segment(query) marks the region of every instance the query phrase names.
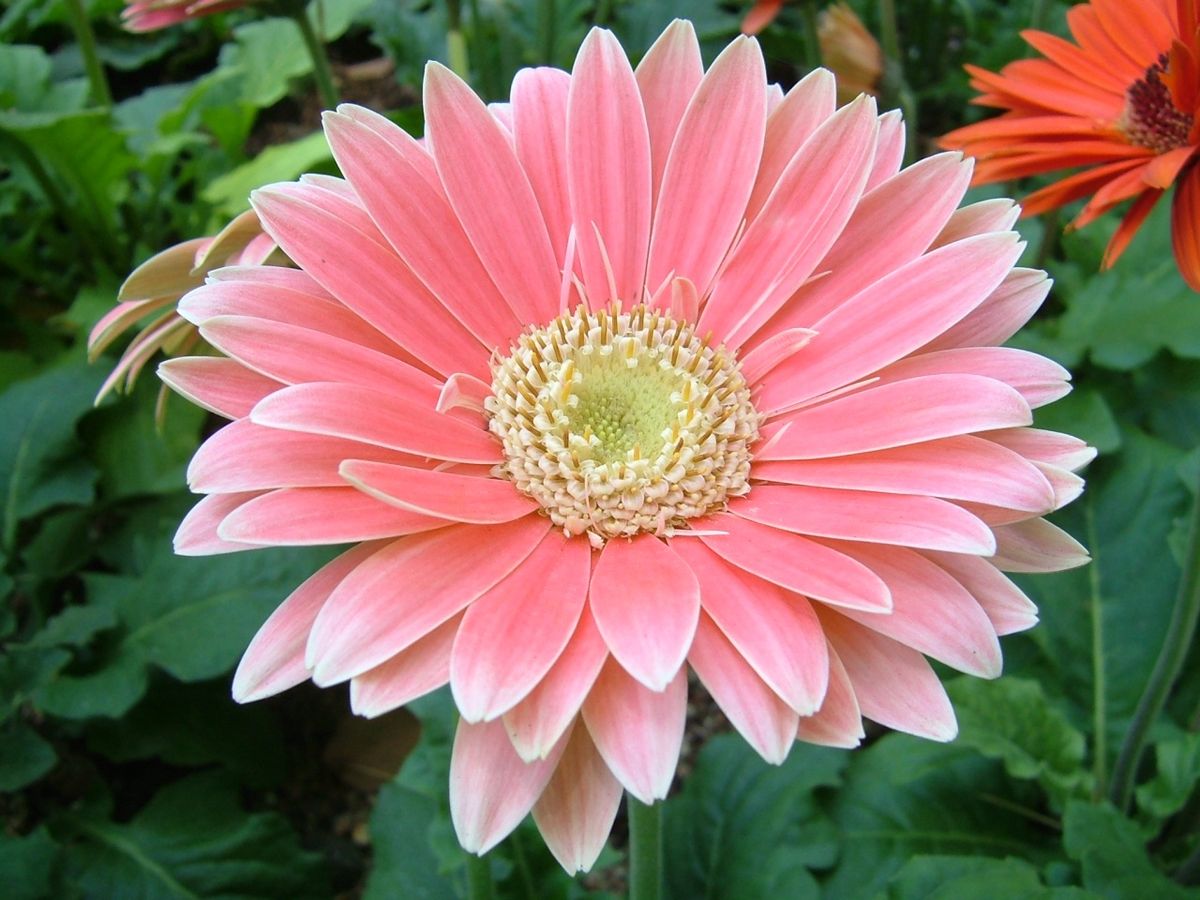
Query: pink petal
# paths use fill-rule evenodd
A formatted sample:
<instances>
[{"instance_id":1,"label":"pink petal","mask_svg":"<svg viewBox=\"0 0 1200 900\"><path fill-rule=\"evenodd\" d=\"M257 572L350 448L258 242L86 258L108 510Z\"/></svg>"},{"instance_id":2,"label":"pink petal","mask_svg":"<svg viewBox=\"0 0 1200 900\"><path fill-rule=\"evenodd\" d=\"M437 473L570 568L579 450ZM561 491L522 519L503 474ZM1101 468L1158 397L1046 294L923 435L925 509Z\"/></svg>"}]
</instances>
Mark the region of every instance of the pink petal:
<instances>
[{"instance_id":1,"label":"pink petal","mask_svg":"<svg viewBox=\"0 0 1200 900\"><path fill-rule=\"evenodd\" d=\"M378 539L432 530L447 525L445 521L394 508L350 487L316 487L312 488L288 488L271 491L240 506L226 516L216 531L222 540L259 546L316 546Z\"/></svg>"},{"instance_id":2,"label":"pink petal","mask_svg":"<svg viewBox=\"0 0 1200 900\"><path fill-rule=\"evenodd\" d=\"M342 463L339 470L343 478L362 491L388 504L420 514L453 521L480 524L497 524L514 520L538 509L538 502L517 492L512 483L501 479L459 474L350 458Z\"/></svg>"},{"instance_id":3,"label":"pink petal","mask_svg":"<svg viewBox=\"0 0 1200 900\"><path fill-rule=\"evenodd\" d=\"M623 50L611 32L593 27L576 57L568 103L567 143L568 175L573 222L578 241L577 250L589 299L597 305L619 298L628 303L640 301L649 240L651 212L651 163L646 118L638 86ZM610 265L616 297L611 298L605 254Z\"/></svg>"},{"instance_id":4,"label":"pink petal","mask_svg":"<svg viewBox=\"0 0 1200 900\"><path fill-rule=\"evenodd\" d=\"M665 690L658 692L650 690L627 674L615 660L610 659L603 668L582 709L583 719L600 755L619 782L636 798L647 804L665 798L672 782L682 743L686 717L687 693L687 676L682 667Z\"/></svg>"},{"instance_id":5,"label":"pink petal","mask_svg":"<svg viewBox=\"0 0 1200 900\"><path fill-rule=\"evenodd\" d=\"M200 238L182 242L162 251L143 262L129 275L119 289L118 300L122 302L163 297L177 297L202 284L205 275L194 271L195 256L210 242L211 238Z\"/></svg>"},{"instance_id":6,"label":"pink petal","mask_svg":"<svg viewBox=\"0 0 1200 900\"><path fill-rule=\"evenodd\" d=\"M395 461L405 459L404 455L370 445L320 436L307 435L262 427L243 419L225 426L206 440L196 452L188 466L187 479L189 487L196 493L224 493L290 487L343 486L344 482L338 472L338 465L347 458ZM422 464L418 458L409 457L409 464Z\"/></svg>"},{"instance_id":7,"label":"pink petal","mask_svg":"<svg viewBox=\"0 0 1200 900\"><path fill-rule=\"evenodd\" d=\"M469 86L446 67L431 62L426 69L424 88L427 135L447 197L485 268L521 322L546 322L556 317L559 280L558 258L549 238L532 186L517 157L511 140Z\"/></svg>"},{"instance_id":8,"label":"pink petal","mask_svg":"<svg viewBox=\"0 0 1200 900\"><path fill-rule=\"evenodd\" d=\"M1020 455L983 438L966 435L849 456L810 460L768 461L755 463L753 476L761 480L833 488L854 488L871 491L943 497L949 499L983 502L1040 513L1047 511L1053 501L1052 487L1038 468Z\"/></svg>"},{"instance_id":9,"label":"pink petal","mask_svg":"<svg viewBox=\"0 0 1200 900\"><path fill-rule=\"evenodd\" d=\"M808 74L789 91L781 104L772 111L766 125L762 159L746 212L747 219L752 221L759 213L787 167L795 155L821 124L833 114L836 108L836 84L834 76L827 69L817 68Z\"/></svg>"},{"instance_id":10,"label":"pink petal","mask_svg":"<svg viewBox=\"0 0 1200 900\"><path fill-rule=\"evenodd\" d=\"M216 494L205 497L196 504L183 519L174 537L174 551L179 556L202 556L254 549L253 545L227 540L218 536L218 527L225 518L240 507L261 495L257 492L241 492L229 494Z\"/></svg>"},{"instance_id":11,"label":"pink petal","mask_svg":"<svg viewBox=\"0 0 1200 900\"><path fill-rule=\"evenodd\" d=\"M435 408L440 413L452 409L467 409L481 414L484 410L484 402L491 394L491 386L473 376L462 373L455 373L447 378L440 392Z\"/></svg>"},{"instance_id":12,"label":"pink petal","mask_svg":"<svg viewBox=\"0 0 1200 900\"><path fill-rule=\"evenodd\" d=\"M1023 249L1015 234L1005 233L970 239L923 256L895 270L842 304L811 326L819 333L803 354L796 356L778 370L760 392L760 409L777 410L801 402L862 378L920 348L978 306L1000 283Z\"/></svg>"},{"instance_id":13,"label":"pink petal","mask_svg":"<svg viewBox=\"0 0 1200 900\"><path fill-rule=\"evenodd\" d=\"M506 837L524 818L548 784L565 746L565 740L548 759L527 763L517 757L500 722L472 724L460 719L453 747L450 772L450 802L452 819L459 844L469 852L482 855Z\"/></svg>"},{"instance_id":14,"label":"pink petal","mask_svg":"<svg viewBox=\"0 0 1200 900\"><path fill-rule=\"evenodd\" d=\"M818 745L849 749L857 747L865 736L858 702L845 667L831 647L828 651L830 674L829 687L820 710L810 716L800 718L796 735L797 739Z\"/></svg>"},{"instance_id":15,"label":"pink petal","mask_svg":"<svg viewBox=\"0 0 1200 900\"><path fill-rule=\"evenodd\" d=\"M643 101L647 123L652 163L652 197L657 198L670 151L684 114L704 74L703 62L693 25L688 20L676 19L668 26L643 57L637 68L635 76Z\"/></svg>"},{"instance_id":16,"label":"pink petal","mask_svg":"<svg viewBox=\"0 0 1200 900\"><path fill-rule=\"evenodd\" d=\"M575 632L586 599L591 565L591 552L589 543L551 532L516 570L472 603L455 640L451 662L451 686L459 711L467 721L488 721L502 715L528 695L554 665Z\"/></svg>"},{"instance_id":17,"label":"pink petal","mask_svg":"<svg viewBox=\"0 0 1200 900\"><path fill-rule=\"evenodd\" d=\"M1043 519L1032 519L1017 523L996 527L997 551L992 561L1001 571L1041 573L1061 571L1085 565L1091 560L1088 551L1067 532Z\"/></svg>"},{"instance_id":18,"label":"pink petal","mask_svg":"<svg viewBox=\"0 0 1200 900\"><path fill-rule=\"evenodd\" d=\"M934 552L925 552L926 556L957 580L980 604L996 632L1000 636L1026 630L1034 626L1038 620L1037 609L1033 602L990 561L965 555Z\"/></svg>"},{"instance_id":19,"label":"pink petal","mask_svg":"<svg viewBox=\"0 0 1200 900\"><path fill-rule=\"evenodd\" d=\"M869 452L981 431L1026 425L1033 419L1027 403L1014 389L992 379L969 375L934 375L873 387L805 409L768 424L762 431L763 444L757 455L761 459L812 459Z\"/></svg>"},{"instance_id":20,"label":"pink petal","mask_svg":"<svg viewBox=\"0 0 1200 900\"><path fill-rule=\"evenodd\" d=\"M366 672L407 647L468 606L522 563L549 530L549 522L533 515L516 522L494 526L457 525L395 541L344 580L331 597L314 625L307 650L307 661L314 670L314 681L325 686Z\"/></svg>"},{"instance_id":21,"label":"pink petal","mask_svg":"<svg viewBox=\"0 0 1200 900\"><path fill-rule=\"evenodd\" d=\"M418 455L459 462L486 464L500 462L499 443L484 429L482 421L475 427L455 417L435 412L433 406L411 402L386 392L349 384L309 383L286 388L269 395L253 409L250 419L257 424L281 429L355 440Z\"/></svg>"},{"instance_id":22,"label":"pink petal","mask_svg":"<svg viewBox=\"0 0 1200 900\"><path fill-rule=\"evenodd\" d=\"M841 547L843 551L871 568L887 583L893 598L893 611L884 615L846 610L841 611L844 616L963 672L985 678L998 678L1002 667L1001 651L995 631L982 607L959 582L919 553L895 547L868 547L859 545Z\"/></svg>"},{"instance_id":23,"label":"pink petal","mask_svg":"<svg viewBox=\"0 0 1200 900\"><path fill-rule=\"evenodd\" d=\"M699 539L715 553L737 568L792 591L826 603L868 610L887 611L891 604L890 594L882 580L867 568L829 547L807 538L732 515L725 514L692 521L697 531L716 532L712 534L700 533Z\"/></svg>"},{"instance_id":24,"label":"pink petal","mask_svg":"<svg viewBox=\"0 0 1200 900\"><path fill-rule=\"evenodd\" d=\"M460 614L451 618L384 662L352 678L350 688L351 709L355 714L370 718L376 717L406 704L446 684L450 678L450 662L453 642L464 616Z\"/></svg>"},{"instance_id":25,"label":"pink petal","mask_svg":"<svg viewBox=\"0 0 1200 900\"><path fill-rule=\"evenodd\" d=\"M392 249L382 246L374 235L355 229L327 211L290 195L285 185L255 191L251 199L264 224L286 253L339 299L391 339L443 374L462 371L487 376L487 349L419 281ZM338 247L338 253L329 252L330 247Z\"/></svg>"},{"instance_id":26,"label":"pink petal","mask_svg":"<svg viewBox=\"0 0 1200 900\"><path fill-rule=\"evenodd\" d=\"M308 679L309 672L304 659L304 650L313 621L333 590L349 572L380 549L382 544L372 542L361 544L343 553L317 571L290 594L259 629L244 653L233 679L232 696L238 703L246 703L275 695Z\"/></svg>"},{"instance_id":27,"label":"pink petal","mask_svg":"<svg viewBox=\"0 0 1200 900\"><path fill-rule=\"evenodd\" d=\"M207 320L200 330L201 335L219 350L266 376L288 384L318 381L341 382L386 391L402 399L432 404L438 395L438 385L431 376L393 357L322 332L289 324L242 316L221 316Z\"/></svg>"},{"instance_id":28,"label":"pink petal","mask_svg":"<svg viewBox=\"0 0 1200 900\"><path fill-rule=\"evenodd\" d=\"M864 192L871 191L898 173L902 165L906 146L905 126L900 110L891 110L879 116L879 129L875 156L870 174Z\"/></svg>"},{"instance_id":29,"label":"pink petal","mask_svg":"<svg viewBox=\"0 0 1200 900\"><path fill-rule=\"evenodd\" d=\"M729 507L732 514L766 525L802 534L872 543L893 544L989 556L995 551L995 542L990 529L974 516L952 503L931 497L788 485L759 485L748 496L734 500Z\"/></svg>"},{"instance_id":30,"label":"pink petal","mask_svg":"<svg viewBox=\"0 0 1200 900\"><path fill-rule=\"evenodd\" d=\"M712 330L728 348L736 349L765 323L810 275L840 234L859 200L873 152L876 123L873 100L861 96L824 122L788 165L757 218L750 224L715 287L700 321L700 332Z\"/></svg>"},{"instance_id":31,"label":"pink petal","mask_svg":"<svg viewBox=\"0 0 1200 900\"><path fill-rule=\"evenodd\" d=\"M1046 357L1016 348L1004 347L971 347L923 353L900 360L877 373L881 383L934 374L973 374L985 376L1008 384L1018 391L1032 408L1048 404L1070 393L1070 372Z\"/></svg>"},{"instance_id":32,"label":"pink petal","mask_svg":"<svg viewBox=\"0 0 1200 900\"><path fill-rule=\"evenodd\" d=\"M918 652L823 608L819 614L830 641L846 670L863 715L883 725L921 737L943 742L952 740L958 733L953 709L943 687L925 658Z\"/></svg>"},{"instance_id":33,"label":"pink petal","mask_svg":"<svg viewBox=\"0 0 1200 900\"><path fill-rule=\"evenodd\" d=\"M701 586L701 601L705 611L760 678L792 708L805 716L820 707L826 690L829 672L825 638L819 622L808 601L798 595L786 594L775 585L755 578L725 563L703 544L697 541L675 540L674 549L696 574Z\"/></svg>"},{"instance_id":34,"label":"pink petal","mask_svg":"<svg viewBox=\"0 0 1200 900\"><path fill-rule=\"evenodd\" d=\"M117 304L96 323L89 335L88 342L88 361L93 363L117 338L141 319L174 303L175 297L167 296L146 300L125 301Z\"/></svg>"},{"instance_id":35,"label":"pink petal","mask_svg":"<svg viewBox=\"0 0 1200 900\"><path fill-rule=\"evenodd\" d=\"M244 418L259 401L273 391L283 387L282 383L261 375L232 360L212 357L180 357L163 361L157 369L160 379L172 389L198 406L230 419Z\"/></svg>"},{"instance_id":36,"label":"pink petal","mask_svg":"<svg viewBox=\"0 0 1200 900\"><path fill-rule=\"evenodd\" d=\"M1057 432L1031 428L1017 428L993 431L988 434L987 438L1032 460L1056 466L1072 472L1085 466L1095 458L1097 451L1078 438Z\"/></svg>"},{"instance_id":37,"label":"pink petal","mask_svg":"<svg viewBox=\"0 0 1200 900\"><path fill-rule=\"evenodd\" d=\"M305 288L264 283L258 280L218 280L190 293L179 303L179 313L198 326L220 316L241 316L268 320L314 330L393 356L403 353L400 346L384 335L347 307L327 296L315 283Z\"/></svg>"},{"instance_id":38,"label":"pink petal","mask_svg":"<svg viewBox=\"0 0 1200 900\"><path fill-rule=\"evenodd\" d=\"M566 134L567 102L571 76L561 70L548 67L518 70L512 85L513 130L516 153L532 187L559 265L563 264L571 222L567 176Z\"/></svg>"},{"instance_id":39,"label":"pink petal","mask_svg":"<svg viewBox=\"0 0 1200 900\"><path fill-rule=\"evenodd\" d=\"M766 114L766 86L764 62L756 41L739 36L718 57L697 90L678 129L663 176L654 219L646 283L656 286L672 274L691 280L703 296L741 224L761 156Z\"/></svg>"},{"instance_id":40,"label":"pink petal","mask_svg":"<svg viewBox=\"0 0 1200 900\"><path fill-rule=\"evenodd\" d=\"M519 703L504 715L504 722L517 754L527 761L545 757L574 720L608 656L608 651L591 614L585 607L571 640L541 682Z\"/></svg>"},{"instance_id":41,"label":"pink petal","mask_svg":"<svg viewBox=\"0 0 1200 900\"><path fill-rule=\"evenodd\" d=\"M748 384L758 386L771 371L806 346L817 334L815 330L804 328L787 328L774 333L743 356L740 363L742 373Z\"/></svg>"},{"instance_id":42,"label":"pink petal","mask_svg":"<svg viewBox=\"0 0 1200 900\"><path fill-rule=\"evenodd\" d=\"M550 851L569 874L590 869L605 846L619 808L622 788L603 761L585 727L575 727L572 732L553 775L533 808L534 819Z\"/></svg>"},{"instance_id":43,"label":"pink petal","mask_svg":"<svg viewBox=\"0 0 1200 900\"><path fill-rule=\"evenodd\" d=\"M1007 231L1011 229L1019 217L1020 207L1012 200L1004 197L977 202L958 209L951 215L945 226L931 245L930 250L973 236L986 233Z\"/></svg>"},{"instance_id":44,"label":"pink petal","mask_svg":"<svg viewBox=\"0 0 1200 900\"><path fill-rule=\"evenodd\" d=\"M767 762L778 765L785 760L794 740L799 720L798 714L764 683L707 615L702 614L688 658L690 663L703 685L737 730Z\"/></svg>"},{"instance_id":45,"label":"pink petal","mask_svg":"<svg viewBox=\"0 0 1200 900\"><path fill-rule=\"evenodd\" d=\"M1014 268L1000 285L980 306L925 347L926 351L975 346L992 346L1004 343L1026 323L1041 305L1053 284L1043 271L1020 268Z\"/></svg>"},{"instance_id":46,"label":"pink petal","mask_svg":"<svg viewBox=\"0 0 1200 900\"><path fill-rule=\"evenodd\" d=\"M654 691L663 691L675 676L683 662L691 642L700 608L700 588L692 571L663 540L649 534L641 534L630 540L614 539L607 542L593 571L589 593L589 604L599 630L616 660L635 678Z\"/></svg>"},{"instance_id":47,"label":"pink petal","mask_svg":"<svg viewBox=\"0 0 1200 900\"><path fill-rule=\"evenodd\" d=\"M856 298L858 294L919 257L926 250L967 189L971 167L957 154L945 153L925 158L863 196L840 235L817 268L828 274L805 285L755 340L768 332L789 327L810 326L848 302L859 304L870 297Z\"/></svg>"}]
</instances>

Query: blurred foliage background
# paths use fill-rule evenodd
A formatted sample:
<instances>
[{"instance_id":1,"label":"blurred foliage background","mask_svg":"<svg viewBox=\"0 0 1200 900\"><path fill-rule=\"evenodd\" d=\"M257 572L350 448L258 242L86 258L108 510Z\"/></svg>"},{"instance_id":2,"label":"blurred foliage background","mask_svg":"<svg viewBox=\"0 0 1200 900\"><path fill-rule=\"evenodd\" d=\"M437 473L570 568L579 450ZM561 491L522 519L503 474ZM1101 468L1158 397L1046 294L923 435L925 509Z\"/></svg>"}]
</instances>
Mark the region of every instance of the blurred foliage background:
<instances>
[{"instance_id":1,"label":"blurred foliage background","mask_svg":"<svg viewBox=\"0 0 1200 900\"><path fill-rule=\"evenodd\" d=\"M350 717L344 691L303 687L247 708L230 701L229 673L258 624L330 551L274 550L197 560L174 557L170 537L190 502L183 471L200 438L220 424L175 398L156 430L154 378L144 377L130 395L92 402L115 357L87 364L85 337L134 265L173 242L212 233L244 208L250 188L310 171L336 171L319 129L319 105L296 23L250 8L142 36L121 30L119 0L85 2L115 99L110 107L91 102L81 53L62 2L10 0L0 13L0 595L0 884L6 897L168 898L191 897L454 897L465 893L465 874L448 819L446 780L454 709L440 694L371 723ZM697 698L676 792L665 813L668 897L1165 898L1200 895L1178 883L1200 876L1200 667L1193 658L1155 731L1128 816L1101 800L1116 752L1167 629L1179 572L1183 522L1200 459L1200 301L1175 274L1164 216L1153 217L1114 272L1096 274L1114 217L1060 238L1060 220L1023 222L1028 263L1047 267L1057 282L1048 304L1015 343L1051 356L1075 372L1076 392L1039 414L1039 425L1084 436L1100 450L1086 494L1058 519L1092 549L1091 567L1022 581L1043 612L1035 631L1005 639L1006 676L993 683L948 677L963 733L947 747L874 731L865 749L845 753L798 744L784 767L768 768ZM611 26L635 59L674 16L694 19L708 58L737 32L748 4L715 0L324 0L308 16L328 44L341 96L379 109L419 134L419 83L426 58L446 60L452 30L466 42L474 88L501 101L516 68L537 63L569 67L588 26ZM1030 25L1065 34L1061 0L914 0L897 4L900 81L889 71L882 100L915 114L914 155L929 154L936 136L983 113L970 105L964 61L995 69L1028 53L1018 33ZM621 821L594 872L571 881L557 868L529 822L489 856L502 897L617 897L624 887ZM772 77L788 88L817 62L812 3L794 2L761 36ZM881 34L878 5L851 2L872 34ZM1030 189L1024 184L973 192L973 199Z\"/></svg>"}]
</instances>

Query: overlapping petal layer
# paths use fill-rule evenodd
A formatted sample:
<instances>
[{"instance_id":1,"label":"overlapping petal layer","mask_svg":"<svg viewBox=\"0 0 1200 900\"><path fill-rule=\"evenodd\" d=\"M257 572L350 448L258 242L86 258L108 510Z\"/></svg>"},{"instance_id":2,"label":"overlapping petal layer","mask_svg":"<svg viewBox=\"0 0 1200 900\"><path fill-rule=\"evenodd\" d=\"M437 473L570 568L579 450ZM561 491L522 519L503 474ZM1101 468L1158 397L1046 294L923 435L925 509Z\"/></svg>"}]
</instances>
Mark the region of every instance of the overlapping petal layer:
<instances>
[{"instance_id":1,"label":"overlapping petal layer","mask_svg":"<svg viewBox=\"0 0 1200 900\"><path fill-rule=\"evenodd\" d=\"M925 656L985 678L1000 673L998 635L1032 626L1037 613L1000 570L1041 571L1081 564L1082 549L1039 518L1079 491L1073 471L1091 458L1081 441L1029 428L1032 407L1066 393L1068 373L1034 355L998 349L1045 297L1044 276L1013 267L1020 250L1008 204L990 202L958 211L970 164L949 153L900 172L895 116L878 116L869 97L835 112L829 76L817 73L771 105L758 44L741 37L704 74L692 26L675 22L634 72L612 34L594 30L570 73L538 68L519 73L503 123L448 71L433 66L426 83L428 139L419 143L382 118L352 106L327 115L327 132L347 179L272 186L252 198L265 230L300 269L225 268L187 296L181 310L226 357L171 360L161 368L168 385L233 422L206 442L188 471L193 488L208 495L179 530L179 551L198 555L275 544L356 543L294 592L256 637L234 681L239 700L261 698L310 677L322 685L349 680L355 711L375 716L449 682L461 714L450 789L460 841L482 853L531 812L566 868L588 869L604 844L622 787L647 802L667 794L684 732L689 668L763 757L779 763L796 739L852 747L862 738L862 717L943 741L956 733L953 712ZM567 412L588 423L563 431Z\"/></svg>"}]
</instances>

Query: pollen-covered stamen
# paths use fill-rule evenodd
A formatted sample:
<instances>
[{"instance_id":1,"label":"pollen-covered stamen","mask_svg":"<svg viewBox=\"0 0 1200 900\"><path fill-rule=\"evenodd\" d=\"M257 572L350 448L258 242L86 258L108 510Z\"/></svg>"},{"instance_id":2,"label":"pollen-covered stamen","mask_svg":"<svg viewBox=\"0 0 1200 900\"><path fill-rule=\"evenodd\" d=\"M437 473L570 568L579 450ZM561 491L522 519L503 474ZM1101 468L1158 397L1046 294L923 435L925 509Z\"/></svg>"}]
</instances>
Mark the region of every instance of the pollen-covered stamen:
<instances>
[{"instance_id":1,"label":"pollen-covered stamen","mask_svg":"<svg viewBox=\"0 0 1200 900\"><path fill-rule=\"evenodd\" d=\"M593 313L580 307L545 326L524 332L506 356L494 358L492 394L485 402L491 429L503 443L506 459L497 472L540 503L556 524L572 535L587 533L595 542L645 532L660 534L723 506L727 499L749 491L750 446L758 436L759 418L750 401L750 390L731 352L697 336L690 324L640 305L624 313L617 306Z\"/></svg>"},{"instance_id":2,"label":"pollen-covered stamen","mask_svg":"<svg viewBox=\"0 0 1200 900\"><path fill-rule=\"evenodd\" d=\"M1144 77L1129 87L1126 93L1126 102L1120 123L1121 129L1133 144L1162 153L1188 144L1194 123L1194 116L1177 108L1174 104L1170 90L1160 76L1168 71L1169 57L1163 53L1156 63L1147 69Z\"/></svg>"}]
</instances>

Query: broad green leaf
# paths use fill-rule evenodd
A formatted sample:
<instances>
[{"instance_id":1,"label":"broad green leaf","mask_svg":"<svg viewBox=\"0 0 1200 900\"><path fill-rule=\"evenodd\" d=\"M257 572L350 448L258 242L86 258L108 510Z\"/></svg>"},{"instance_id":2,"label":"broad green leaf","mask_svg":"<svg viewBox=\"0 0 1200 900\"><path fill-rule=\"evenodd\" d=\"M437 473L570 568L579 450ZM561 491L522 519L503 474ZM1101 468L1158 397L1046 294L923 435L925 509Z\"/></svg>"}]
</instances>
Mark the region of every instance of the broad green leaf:
<instances>
[{"instance_id":1,"label":"broad green leaf","mask_svg":"<svg viewBox=\"0 0 1200 900\"><path fill-rule=\"evenodd\" d=\"M0 884L4 884L7 900L43 900L47 897L54 896L55 878L59 848L43 827L23 837L0 835Z\"/></svg>"},{"instance_id":2,"label":"broad green leaf","mask_svg":"<svg viewBox=\"0 0 1200 900\"><path fill-rule=\"evenodd\" d=\"M77 647L85 645L98 633L116 627L117 617L113 605L94 601L85 605L70 606L60 612L48 621L23 647L33 649L50 648L60 646Z\"/></svg>"},{"instance_id":3,"label":"broad green leaf","mask_svg":"<svg viewBox=\"0 0 1200 900\"><path fill-rule=\"evenodd\" d=\"M0 420L6 424L0 431L0 501L3 511L2 546L10 552L14 548L18 523L58 505L87 503L92 499L95 470L83 455L76 434L76 423L89 410L103 376L101 372L84 364L72 364L48 370L39 376L20 381L0 394Z\"/></svg>"},{"instance_id":4,"label":"broad green leaf","mask_svg":"<svg viewBox=\"0 0 1200 900\"><path fill-rule=\"evenodd\" d=\"M1066 397L1052 404L1038 409L1036 413L1036 425L1041 428L1068 433L1086 441L1103 454L1115 452L1120 446L1121 440L1120 430L1108 402L1102 393L1092 388L1082 387L1076 389Z\"/></svg>"},{"instance_id":5,"label":"broad green leaf","mask_svg":"<svg viewBox=\"0 0 1200 900\"><path fill-rule=\"evenodd\" d=\"M18 790L35 781L53 768L57 761L57 755L52 745L26 724L16 721L10 721L0 728L0 793Z\"/></svg>"},{"instance_id":6,"label":"broad green leaf","mask_svg":"<svg viewBox=\"0 0 1200 900\"><path fill-rule=\"evenodd\" d=\"M887 900L1084 900L1095 895L1074 887L1049 887L1044 884L1036 868L1026 861L1014 858L998 859L975 857L929 855L913 857L894 877L888 886Z\"/></svg>"},{"instance_id":7,"label":"broad green leaf","mask_svg":"<svg viewBox=\"0 0 1200 900\"><path fill-rule=\"evenodd\" d=\"M214 181L205 188L202 195L203 199L228 216L235 216L246 209L250 192L258 187L275 182L292 180L319 167L328 167L332 158L324 133L319 131L297 141L273 146L265 150L255 158Z\"/></svg>"},{"instance_id":8,"label":"broad green leaf","mask_svg":"<svg viewBox=\"0 0 1200 900\"><path fill-rule=\"evenodd\" d=\"M1153 778L1138 787L1136 791L1137 803L1140 810L1160 820L1173 815L1184 807L1200 779L1200 734L1186 733L1157 743L1155 747L1156 773Z\"/></svg>"},{"instance_id":9,"label":"broad green leaf","mask_svg":"<svg viewBox=\"0 0 1200 900\"><path fill-rule=\"evenodd\" d=\"M1128 900L1145 897L1157 900L1194 900L1200 896L1200 889L1186 889L1178 885L1157 869L1149 858L1138 827L1131 821L1123 817L1110 805L1075 801L1068 805L1064 819L1064 845L1069 856L1081 864L1084 887L1109 900Z\"/></svg>"},{"instance_id":10,"label":"broad green leaf","mask_svg":"<svg viewBox=\"0 0 1200 900\"><path fill-rule=\"evenodd\" d=\"M973 747L985 756L1001 760L1010 777L1039 781L1058 805L1083 785L1085 738L1047 698L1038 682L1007 675L995 682L962 677L946 685L959 721L959 743Z\"/></svg>"},{"instance_id":11,"label":"broad green leaf","mask_svg":"<svg viewBox=\"0 0 1200 900\"><path fill-rule=\"evenodd\" d=\"M25 114L42 121L52 120L55 115L81 109L86 103L88 87L85 79L75 79L56 83L52 81L52 63L50 57L39 47L31 45L14 45L0 42L0 110L4 110L8 115Z\"/></svg>"},{"instance_id":12,"label":"broad green leaf","mask_svg":"<svg viewBox=\"0 0 1200 900\"><path fill-rule=\"evenodd\" d=\"M297 25L289 19L273 18L246 23L235 29L236 42L224 45L220 55L220 69L236 73L242 101L258 108L271 106L287 95L291 79L308 74L311 70L312 64Z\"/></svg>"},{"instance_id":13,"label":"broad green leaf","mask_svg":"<svg viewBox=\"0 0 1200 900\"><path fill-rule=\"evenodd\" d=\"M824 885L828 897L875 897L912 856L928 854L974 855L999 858L1015 856L1040 864L1053 852L1049 840L1054 835L1010 809L1024 798L1014 796L1019 785L1006 779L999 765L962 746L937 744L893 733L852 756L843 788L831 798L830 808L840 832L841 854L837 866Z\"/></svg>"},{"instance_id":14,"label":"broad green leaf","mask_svg":"<svg viewBox=\"0 0 1200 900\"><path fill-rule=\"evenodd\" d=\"M429 834L440 814L439 805L433 797L394 782L381 787L369 824L373 853L373 861L364 896L365 900L381 900L401 896L415 900L451 900L465 895L453 880L439 870L439 861L430 844Z\"/></svg>"},{"instance_id":15,"label":"broad green leaf","mask_svg":"<svg viewBox=\"0 0 1200 900\"><path fill-rule=\"evenodd\" d=\"M829 867L837 857L836 831L813 797L816 789L837 785L848 759L846 753L797 743L784 764L775 768L762 761L740 737L724 734L706 742L680 794L667 803L664 812L664 850L668 896L724 898L747 897L818 897L819 887L809 869Z\"/></svg>"},{"instance_id":16,"label":"broad green leaf","mask_svg":"<svg viewBox=\"0 0 1200 900\"><path fill-rule=\"evenodd\" d=\"M10 645L0 656L0 722L7 720L35 691L52 679L57 672L70 660L70 654L65 650L57 648L42 648L28 649Z\"/></svg>"},{"instance_id":17,"label":"broad green leaf","mask_svg":"<svg viewBox=\"0 0 1200 900\"><path fill-rule=\"evenodd\" d=\"M45 712L69 718L121 715L144 695L149 668L157 666L181 681L199 681L227 673L265 618L293 589L332 555L326 550L295 549L267 550L202 559L175 557L169 545L162 545L145 570L135 575L86 574L89 603L112 604L123 627L86 669L60 674L38 692L37 703Z\"/></svg>"},{"instance_id":18,"label":"broad green leaf","mask_svg":"<svg viewBox=\"0 0 1200 900\"><path fill-rule=\"evenodd\" d=\"M164 788L127 824L82 815L63 817L57 829L75 838L64 850L64 876L91 900L128 900L177 900L181 898L248 897L328 898L325 872L319 858L302 850L286 819L275 813L248 813L239 806L237 787L217 773L201 773Z\"/></svg>"},{"instance_id":19,"label":"broad green leaf","mask_svg":"<svg viewBox=\"0 0 1200 900\"><path fill-rule=\"evenodd\" d=\"M1120 738L1156 660L1173 605L1179 569L1165 547L1175 517L1181 512L1187 494L1177 472L1181 451L1132 430L1125 432L1121 453L1099 460L1088 470L1089 482L1086 494L1055 518L1087 546L1094 557L1089 566L1063 573L1022 577L1017 580L1040 607L1041 624L1027 635L1041 652L1038 673L1074 703L1081 720L1103 723L1109 757Z\"/></svg>"}]
</instances>

